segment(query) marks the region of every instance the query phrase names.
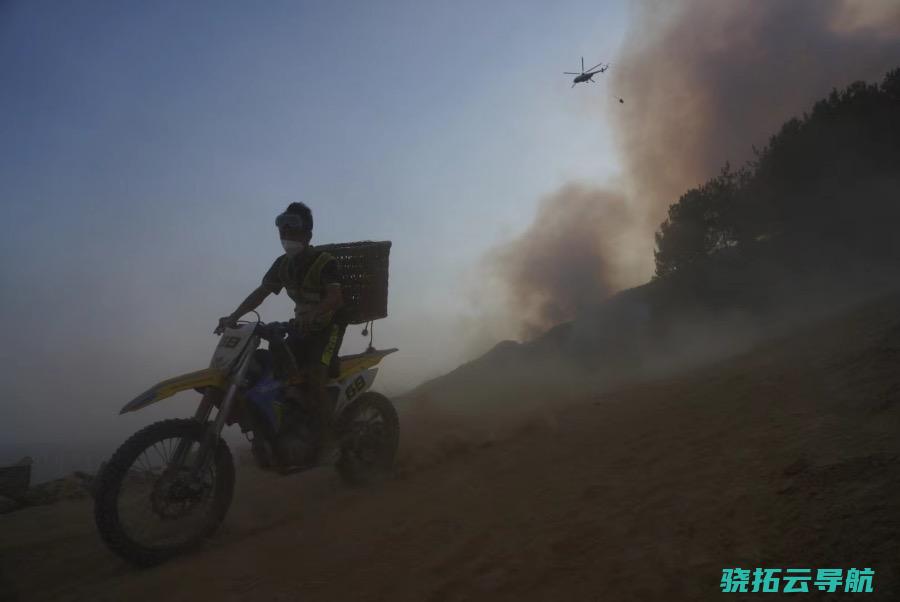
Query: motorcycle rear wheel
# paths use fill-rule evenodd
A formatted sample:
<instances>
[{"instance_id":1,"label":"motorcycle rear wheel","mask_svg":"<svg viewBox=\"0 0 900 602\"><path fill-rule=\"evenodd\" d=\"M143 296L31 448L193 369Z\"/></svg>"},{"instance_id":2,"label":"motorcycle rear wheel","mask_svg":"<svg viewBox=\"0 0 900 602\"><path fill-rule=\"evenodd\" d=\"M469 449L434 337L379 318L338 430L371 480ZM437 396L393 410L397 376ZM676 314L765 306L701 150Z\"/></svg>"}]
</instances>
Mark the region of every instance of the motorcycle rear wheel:
<instances>
[{"instance_id":1,"label":"motorcycle rear wheel","mask_svg":"<svg viewBox=\"0 0 900 602\"><path fill-rule=\"evenodd\" d=\"M392 468L399 442L399 421L397 413L391 401L383 395L372 391L368 391L360 395L343 413L339 423L339 431L342 442L340 457L336 466L338 473L350 485L366 485L386 476Z\"/></svg>"},{"instance_id":2,"label":"motorcycle rear wheel","mask_svg":"<svg viewBox=\"0 0 900 602\"><path fill-rule=\"evenodd\" d=\"M120 446L100 473L95 491L95 521L102 539L111 550L127 561L138 566L153 566L198 544L213 533L223 520L232 500L235 474L232 456L225 442L219 439L211 459L202 472L200 481L194 482L188 478L189 466L174 470L171 466L171 459L166 459L166 452L172 452L179 441L185 440L191 444L190 453L195 453L205 433L205 426L193 419L171 419L152 424L134 434ZM159 520L164 529L176 534L174 541L160 543L142 539L123 514L124 504L123 488L148 489L148 495L133 495L134 507L150 511L150 519ZM207 508L193 516L197 524L186 527L174 521L191 516L202 498ZM157 469L150 465L159 456L162 466Z\"/></svg>"}]
</instances>

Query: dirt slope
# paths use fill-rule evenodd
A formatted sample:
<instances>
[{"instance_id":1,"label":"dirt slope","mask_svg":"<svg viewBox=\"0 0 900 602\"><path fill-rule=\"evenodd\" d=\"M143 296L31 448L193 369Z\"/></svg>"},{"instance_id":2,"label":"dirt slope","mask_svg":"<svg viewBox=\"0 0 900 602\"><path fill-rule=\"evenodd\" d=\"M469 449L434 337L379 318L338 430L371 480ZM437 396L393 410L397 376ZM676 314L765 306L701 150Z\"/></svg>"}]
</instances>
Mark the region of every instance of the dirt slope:
<instances>
[{"instance_id":1,"label":"dirt slope","mask_svg":"<svg viewBox=\"0 0 900 602\"><path fill-rule=\"evenodd\" d=\"M202 550L153 570L133 571L104 550L94 532L88 502L67 502L0 516L1 598L25 600L353 600L679 600L742 599L739 595L718 592L722 567L876 568L875 591L866 600L897 599L900 583L896 561L900 548L900 297L895 296L828 320L725 361L667 379L631 387L561 406L504 438L483 441L469 434L433 434L435 422L407 415L404 463L398 477L372 490L349 490L327 469L299 477L278 478L247 468L240 470L235 506L221 532ZM427 439L443 441L423 463L417 447ZM811 592L803 599L830 599Z\"/></svg>"}]
</instances>

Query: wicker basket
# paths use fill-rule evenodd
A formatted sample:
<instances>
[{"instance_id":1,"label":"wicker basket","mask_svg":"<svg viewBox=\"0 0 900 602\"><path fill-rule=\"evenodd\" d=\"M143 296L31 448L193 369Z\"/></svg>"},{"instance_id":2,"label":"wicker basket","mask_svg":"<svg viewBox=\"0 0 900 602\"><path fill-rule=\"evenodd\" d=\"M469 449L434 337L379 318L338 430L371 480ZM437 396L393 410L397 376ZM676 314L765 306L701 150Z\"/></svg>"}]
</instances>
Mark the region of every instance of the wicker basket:
<instances>
[{"instance_id":1,"label":"wicker basket","mask_svg":"<svg viewBox=\"0 0 900 602\"><path fill-rule=\"evenodd\" d=\"M324 245L316 245L316 250L326 251L335 257L339 264L344 304L336 317L337 321L346 324L362 324L387 316L389 254L392 242L388 241L366 241Z\"/></svg>"}]
</instances>

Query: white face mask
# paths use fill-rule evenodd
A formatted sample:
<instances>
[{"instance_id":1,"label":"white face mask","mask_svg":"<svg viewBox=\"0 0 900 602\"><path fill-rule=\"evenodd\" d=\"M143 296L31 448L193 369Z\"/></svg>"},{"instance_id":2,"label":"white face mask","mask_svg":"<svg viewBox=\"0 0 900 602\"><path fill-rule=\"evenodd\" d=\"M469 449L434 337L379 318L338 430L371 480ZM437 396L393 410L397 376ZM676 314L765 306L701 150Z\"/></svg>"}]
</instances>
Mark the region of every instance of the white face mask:
<instances>
[{"instance_id":1,"label":"white face mask","mask_svg":"<svg viewBox=\"0 0 900 602\"><path fill-rule=\"evenodd\" d=\"M302 252L306 246L304 242L281 239L282 246L285 251L286 255L292 256L296 255Z\"/></svg>"}]
</instances>

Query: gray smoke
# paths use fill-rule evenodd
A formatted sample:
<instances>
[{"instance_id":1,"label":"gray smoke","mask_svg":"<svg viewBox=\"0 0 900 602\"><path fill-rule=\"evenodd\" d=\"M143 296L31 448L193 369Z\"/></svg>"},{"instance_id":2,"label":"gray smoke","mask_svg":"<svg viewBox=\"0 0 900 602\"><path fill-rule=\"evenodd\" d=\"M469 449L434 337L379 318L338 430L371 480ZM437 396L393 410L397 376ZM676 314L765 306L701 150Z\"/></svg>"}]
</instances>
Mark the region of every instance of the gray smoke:
<instances>
[{"instance_id":1,"label":"gray smoke","mask_svg":"<svg viewBox=\"0 0 900 602\"><path fill-rule=\"evenodd\" d=\"M610 90L625 99L625 105L601 105L612 123L625 168L624 185L602 190L569 184L544 200L532 227L518 239L490 253L489 260L508 292L507 309L526 336L576 316L584 306L594 304L618 289L645 281L653 272L653 234L665 216L666 208L688 189L717 174L727 161L737 167L753 157L753 146L762 147L786 119L797 116L830 91L857 80L880 81L886 72L900 63L900 13L895 2L820 0L760 0L754 1L690 0L675 6L667 2L644 2L637 8L621 55L610 70Z\"/></svg>"},{"instance_id":2,"label":"gray smoke","mask_svg":"<svg viewBox=\"0 0 900 602\"><path fill-rule=\"evenodd\" d=\"M555 324L579 313L600 298L608 296L619 285L611 276L624 233L630 228L631 214L621 194L571 183L541 202L536 219L528 231L515 241L492 252L488 263L506 284L509 305L516 308L523 335L527 338L543 331L548 324Z\"/></svg>"}]
</instances>

